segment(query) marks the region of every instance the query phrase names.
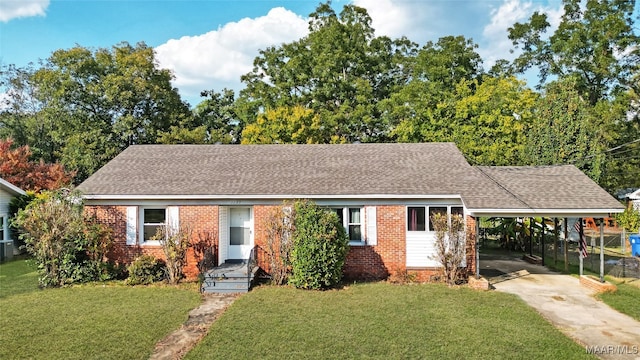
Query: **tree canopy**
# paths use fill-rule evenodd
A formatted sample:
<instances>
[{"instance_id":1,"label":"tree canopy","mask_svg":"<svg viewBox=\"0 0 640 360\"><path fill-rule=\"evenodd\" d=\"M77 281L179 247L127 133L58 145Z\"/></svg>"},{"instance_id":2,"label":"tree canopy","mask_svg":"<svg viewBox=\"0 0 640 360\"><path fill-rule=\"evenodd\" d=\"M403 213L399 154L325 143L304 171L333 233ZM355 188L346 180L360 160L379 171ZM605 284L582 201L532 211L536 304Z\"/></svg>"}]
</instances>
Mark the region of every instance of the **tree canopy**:
<instances>
[{"instance_id":1,"label":"tree canopy","mask_svg":"<svg viewBox=\"0 0 640 360\"><path fill-rule=\"evenodd\" d=\"M90 49L78 46L67 50L56 50L39 68L17 69L11 66L3 70L4 85L9 87L8 108L2 114L3 123L0 129L0 137L12 137L21 145L30 145L36 155L49 162L59 161L69 168L77 170L77 180L84 179L129 145L155 143L160 133L169 130L172 125L179 125L180 121L191 116L187 104L182 102L176 88L171 87L172 74L167 70L158 69L155 62L153 49L142 43L132 46L125 42L110 49Z\"/></svg>"},{"instance_id":2,"label":"tree canopy","mask_svg":"<svg viewBox=\"0 0 640 360\"><path fill-rule=\"evenodd\" d=\"M297 40L261 49L252 70L240 78L245 87L236 93L230 89L201 91L202 101L191 110L171 84L172 72L157 67L153 50L142 42L134 46L124 42L107 49L74 48L55 51L48 59L25 68L3 66L0 81L8 102L0 111L0 139L12 138L17 146L28 145L32 153L29 160L59 163L75 173L75 182L80 182L129 145L154 143L183 144L409 142L454 141L471 164L484 165L529 165L574 164L609 191L640 186L640 67L640 42L632 13L636 2L631 0L563 0L564 13L557 29L552 32L549 15L537 11L525 22L513 24L508 33L518 54L514 61L499 60L487 72L474 40L463 36L445 36L421 45L404 38L377 37L367 10L348 3L338 13L330 2L321 3L309 17L309 34ZM541 81L534 90L516 76L532 69L538 72Z\"/></svg>"}]
</instances>

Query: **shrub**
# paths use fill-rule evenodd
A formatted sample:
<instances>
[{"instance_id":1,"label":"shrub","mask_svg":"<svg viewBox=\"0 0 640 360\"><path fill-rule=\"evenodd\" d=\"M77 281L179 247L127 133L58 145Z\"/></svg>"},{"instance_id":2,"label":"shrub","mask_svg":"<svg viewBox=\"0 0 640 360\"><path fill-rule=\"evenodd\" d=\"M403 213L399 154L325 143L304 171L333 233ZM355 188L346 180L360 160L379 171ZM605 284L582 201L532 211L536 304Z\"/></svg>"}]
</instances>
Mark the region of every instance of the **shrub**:
<instances>
[{"instance_id":1,"label":"shrub","mask_svg":"<svg viewBox=\"0 0 640 360\"><path fill-rule=\"evenodd\" d=\"M18 211L13 223L20 231L20 238L24 241L27 252L32 255L38 269L40 287L61 286L73 283L100 280L106 280L112 278L109 265L104 262L106 252L111 248L112 242L111 232L107 227L99 223L94 219L85 219L80 193L63 190L41 193L31 200L25 208ZM14 204L18 209L21 204Z\"/></svg>"},{"instance_id":2,"label":"shrub","mask_svg":"<svg viewBox=\"0 0 640 360\"><path fill-rule=\"evenodd\" d=\"M206 229L196 232L192 244L194 256L199 273L200 280L203 280L205 271L217 266L217 243L218 235L215 230Z\"/></svg>"},{"instance_id":3,"label":"shrub","mask_svg":"<svg viewBox=\"0 0 640 360\"><path fill-rule=\"evenodd\" d=\"M436 239L435 243L436 251L434 258L442 265L440 269L442 280L451 286L457 283L462 279L463 273L461 266L463 260L466 255L466 246L464 228L464 218L460 215L452 215L450 224L446 213L442 214L437 213L431 219L436 235Z\"/></svg>"},{"instance_id":4,"label":"shrub","mask_svg":"<svg viewBox=\"0 0 640 360\"><path fill-rule=\"evenodd\" d=\"M23 230L20 236L25 242L26 249L36 262L39 274L39 283L40 287L60 286L82 280L87 272L81 267L86 259L85 249L86 241L84 234L84 219L82 213L82 206L77 204L72 197L62 192L53 192L39 194L25 209L19 211L13 223Z\"/></svg>"},{"instance_id":5,"label":"shrub","mask_svg":"<svg viewBox=\"0 0 640 360\"><path fill-rule=\"evenodd\" d=\"M125 282L127 285L145 285L164 280L166 275L166 265L163 261L150 255L141 255L134 260L127 268L129 275Z\"/></svg>"},{"instance_id":6,"label":"shrub","mask_svg":"<svg viewBox=\"0 0 640 360\"><path fill-rule=\"evenodd\" d=\"M346 233L341 221L334 212L318 207L315 203L308 201L297 201L294 205L295 218L294 216L293 248L291 254L292 273L288 282L298 288L311 289L318 289L327 288L335 285L341 280L343 267L349 247Z\"/></svg>"},{"instance_id":7,"label":"shrub","mask_svg":"<svg viewBox=\"0 0 640 360\"><path fill-rule=\"evenodd\" d=\"M169 283L176 284L184 277L183 269L187 262L187 252L190 246L190 239L192 232L190 228L182 226L173 229L171 225L166 225L158 228L156 233L152 239L158 240L162 247L166 260L166 267Z\"/></svg>"},{"instance_id":8,"label":"shrub","mask_svg":"<svg viewBox=\"0 0 640 360\"><path fill-rule=\"evenodd\" d=\"M291 253L293 246L293 242L292 238L294 215L292 208L286 204L275 208L268 214L266 221L266 255L268 259L269 267L269 272L272 282L277 285L287 284L291 271Z\"/></svg>"}]
</instances>

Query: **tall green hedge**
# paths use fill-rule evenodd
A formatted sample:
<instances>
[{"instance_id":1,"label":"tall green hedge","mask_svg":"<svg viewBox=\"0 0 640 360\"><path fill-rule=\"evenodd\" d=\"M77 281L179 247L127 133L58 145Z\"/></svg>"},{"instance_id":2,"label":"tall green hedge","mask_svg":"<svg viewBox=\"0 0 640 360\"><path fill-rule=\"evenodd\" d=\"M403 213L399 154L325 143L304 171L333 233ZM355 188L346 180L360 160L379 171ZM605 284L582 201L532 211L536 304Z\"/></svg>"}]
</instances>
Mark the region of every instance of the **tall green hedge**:
<instances>
[{"instance_id":1,"label":"tall green hedge","mask_svg":"<svg viewBox=\"0 0 640 360\"><path fill-rule=\"evenodd\" d=\"M345 261L349 248L348 237L341 221L335 213L329 210L321 208L311 201L297 201L294 205L295 214L293 240L294 246L291 254L292 266L292 274L288 282L298 288L309 289L321 289L331 287L340 282Z\"/></svg>"}]
</instances>

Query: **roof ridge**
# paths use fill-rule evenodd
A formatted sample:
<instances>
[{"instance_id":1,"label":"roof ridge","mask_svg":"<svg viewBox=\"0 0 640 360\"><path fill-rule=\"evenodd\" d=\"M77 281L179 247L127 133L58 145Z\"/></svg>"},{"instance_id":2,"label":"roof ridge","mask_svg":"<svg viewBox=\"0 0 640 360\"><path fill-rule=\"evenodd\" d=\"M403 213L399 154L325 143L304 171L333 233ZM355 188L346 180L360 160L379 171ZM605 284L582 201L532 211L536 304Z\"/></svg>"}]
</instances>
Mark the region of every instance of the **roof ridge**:
<instances>
[{"instance_id":1,"label":"roof ridge","mask_svg":"<svg viewBox=\"0 0 640 360\"><path fill-rule=\"evenodd\" d=\"M523 200L518 197L518 196L508 189L498 181L481 169L481 166L473 166L471 167L475 168L482 174L490 180L500 188L502 189L508 194L528 208L534 211L534 207L533 207Z\"/></svg>"}]
</instances>

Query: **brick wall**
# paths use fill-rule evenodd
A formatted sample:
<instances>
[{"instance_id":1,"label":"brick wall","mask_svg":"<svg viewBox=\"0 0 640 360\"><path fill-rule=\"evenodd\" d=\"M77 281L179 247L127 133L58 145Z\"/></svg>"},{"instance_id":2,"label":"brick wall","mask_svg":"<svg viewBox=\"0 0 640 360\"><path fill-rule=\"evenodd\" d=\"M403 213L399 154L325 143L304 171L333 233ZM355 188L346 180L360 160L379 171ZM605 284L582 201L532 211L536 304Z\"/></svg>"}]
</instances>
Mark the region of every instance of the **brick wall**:
<instances>
[{"instance_id":1,"label":"brick wall","mask_svg":"<svg viewBox=\"0 0 640 360\"><path fill-rule=\"evenodd\" d=\"M152 255L161 259L165 259L161 246L141 245L126 245L126 212L127 206L85 206L85 212L91 216L95 216L98 221L110 227L113 231L114 248L108 255L109 260L122 264L129 264L137 257L143 254ZM186 228L193 232L193 238L195 239L208 233L214 233L216 238L218 237L218 206L180 206L179 211L180 226ZM187 255L187 264L184 270L187 278L192 279L198 276L197 263L193 249L190 249Z\"/></svg>"},{"instance_id":2,"label":"brick wall","mask_svg":"<svg viewBox=\"0 0 640 360\"><path fill-rule=\"evenodd\" d=\"M406 260L405 221L405 206L377 206L376 215L377 239L377 245L373 246L352 246L346 260L344 271L346 279L362 279L366 280L383 279L395 272L405 269Z\"/></svg>"},{"instance_id":3,"label":"brick wall","mask_svg":"<svg viewBox=\"0 0 640 360\"><path fill-rule=\"evenodd\" d=\"M344 270L345 278L365 280L383 279L393 274L407 272L415 275L418 281L430 281L432 276L438 273L438 268L406 268L406 206L385 205L377 207L376 215L377 235L377 245L352 246L347 256ZM90 215L94 215L101 222L112 228L115 244L114 249L109 255L110 260L127 264L141 254L149 254L161 258L165 258L160 246L126 245L126 206L86 206L85 211ZM180 206L179 213L181 226L187 226L193 232L194 238L208 234L218 238L219 233L218 206ZM266 255L267 221L272 211L277 209L279 205L258 205L253 207L254 225L254 240L257 247L259 266L268 273L269 269L268 260ZM467 268L469 273L475 273L475 219L467 216ZM188 254L185 273L189 279L198 276L197 261L191 248Z\"/></svg>"},{"instance_id":4,"label":"brick wall","mask_svg":"<svg viewBox=\"0 0 640 360\"><path fill-rule=\"evenodd\" d=\"M476 258L475 254L476 248L476 219L471 216L466 216L466 252L467 256L466 260L467 268L467 274L475 274L476 268Z\"/></svg>"}]
</instances>

